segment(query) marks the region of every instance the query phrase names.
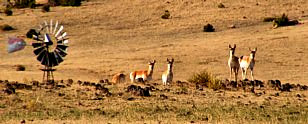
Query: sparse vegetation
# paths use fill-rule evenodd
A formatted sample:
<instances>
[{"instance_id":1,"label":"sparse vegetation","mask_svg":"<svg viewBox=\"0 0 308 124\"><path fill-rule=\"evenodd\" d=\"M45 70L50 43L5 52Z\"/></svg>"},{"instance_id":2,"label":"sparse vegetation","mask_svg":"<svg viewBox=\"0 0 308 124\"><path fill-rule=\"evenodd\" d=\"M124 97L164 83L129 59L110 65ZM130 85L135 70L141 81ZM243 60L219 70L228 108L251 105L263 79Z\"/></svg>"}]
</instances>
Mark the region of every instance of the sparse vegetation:
<instances>
[{"instance_id":1,"label":"sparse vegetation","mask_svg":"<svg viewBox=\"0 0 308 124\"><path fill-rule=\"evenodd\" d=\"M201 72L193 74L188 80L190 83L202 85L211 89L217 90L222 89L224 89L223 85L221 80L217 78L212 74L206 71L201 71Z\"/></svg>"},{"instance_id":2,"label":"sparse vegetation","mask_svg":"<svg viewBox=\"0 0 308 124\"><path fill-rule=\"evenodd\" d=\"M165 10L165 13L160 17L163 19L169 19L170 17L170 12L167 10Z\"/></svg>"},{"instance_id":3,"label":"sparse vegetation","mask_svg":"<svg viewBox=\"0 0 308 124\"><path fill-rule=\"evenodd\" d=\"M1 30L4 31L9 31L14 30L16 29L11 26L7 24L3 24L5 25L0 26Z\"/></svg>"},{"instance_id":4,"label":"sparse vegetation","mask_svg":"<svg viewBox=\"0 0 308 124\"><path fill-rule=\"evenodd\" d=\"M223 3L219 3L218 6L218 8L225 8L225 5Z\"/></svg>"},{"instance_id":5,"label":"sparse vegetation","mask_svg":"<svg viewBox=\"0 0 308 124\"><path fill-rule=\"evenodd\" d=\"M283 26L289 26L298 24L298 21L296 20L289 20L288 16L285 14L284 13L281 17L277 18L276 17L273 21L273 27L275 28Z\"/></svg>"},{"instance_id":6,"label":"sparse vegetation","mask_svg":"<svg viewBox=\"0 0 308 124\"><path fill-rule=\"evenodd\" d=\"M81 5L81 1L83 0L50 0L49 3L54 6L80 6Z\"/></svg>"},{"instance_id":7,"label":"sparse vegetation","mask_svg":"<svg viewBox=\"0 0 308 124\"><path fill-rule=\"evenodd\" d=\"M26 69L27 68L23 65L16 65L16 71L25 71Z\"/></svg>"},{"instance_id":8,"label":"sparse vegetation","mask_svg":"<svg viewBox=\"0 0 308 124\"><path fill-rule=\"evenodd\" d=\"M35 8L35 0L15 0L15 4L14 7L21 8Z\"/></svg>"},{"instance_id":9,"label":"sparse vegetation","mask_svg":"<svg viewBox=\"0 0 308 124\"><path fill-rule=\"evenodd\" d=\"M49 12L50 10L50 5L48 4L44 5L43 4L42 11L43 12Z\"/></svg>"},{"instance_id":10,"label":"sparse vegetation","mask_svg":"<svg viewBox=\"0 0 308 124\"><path fill-rule=\"evenodd\" d=\"M12 16L13 14L12 8L10 7L6 7L6 10L5 8L4 13L8 16Z\"/></svg>"}]
</instances>

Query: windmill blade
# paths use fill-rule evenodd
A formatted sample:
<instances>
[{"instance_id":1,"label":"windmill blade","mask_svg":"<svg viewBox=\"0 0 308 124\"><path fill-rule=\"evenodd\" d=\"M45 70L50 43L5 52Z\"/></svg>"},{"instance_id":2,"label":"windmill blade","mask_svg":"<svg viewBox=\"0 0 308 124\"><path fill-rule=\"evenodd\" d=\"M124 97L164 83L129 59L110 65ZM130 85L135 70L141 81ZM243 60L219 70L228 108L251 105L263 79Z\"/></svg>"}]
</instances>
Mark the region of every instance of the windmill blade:
<instances>
[{"instance_id":1,"label":"windmill blade","mask_svg":"<svg viewBox=\"0 0 308 124\"><path fill-rule=\"evenodd\" d=\"M61 57L64 57L68 54L66 52L58 48L57 49L56 47L55 52L58 52Z\"/></svg>"},{"instance_id":2,"label":"windmill blade","mask_svg":"<svg viewBox=\"0 0 308 124\"><path fill-rule=\"evenodd\" d=\"M53 22L51 18L50 23L50 34L52 34L53 30L52 31L53 26Z\"/></svg>"},{"instance_id":3,"label":"windmill blade","mask_svg":"<svg viewBox=\"0 0 308 124\"><path fill-rule=\"evenodd\" d=\"M64 40L63 42L64 44L68 44L69 41L68 40Z\"/></svg>"},{"instance_id":4,"label":"windmill blade","mask_svg":"<svg viewBox=\"0 0 308 124\"><path fill-rule=\"evenodd\" d=\"M46 56L45 54L41 60L41 64L49 66L48 65L48 54L46 54Z\"/></svg>"},{"instance_id":5,"label":"windmill blade","mask_svg":"<svg viewBox=\"0 0 308 124\"><path fill-rule=\"evenodd\" d=\"M55 57L55 54L53 52L49 52L51 53L48 53L48 59L49 63L48 61L48 66L50 66L50 67L58 65L58 63Z\"/></svg>"},{"instance_id":6,"label":"windmill blade","mask_svg":"<svg viewBox=\"0 0 308 124\"><path fill-rule=\"evenodd\" d=\"M43 43L32 43L32 46L35 48L39 47L43 45Z\"/></svg>"},{"instance_id":7,"label":"windmill blade","mask_svg":"<svg viewBox=\"0 0 308 124\"><path fill-rule=\"evenodd\" d=\"M58 26L58 21L56 21L55 27L53 32L51 33L54 34L55 34Z\"/></svg>"},{"instance_id":8,"label":"windmill blade","mask_svg":"<svg viewBox=\"0 0 308 124\"><path fill-rule=\"evenodd\" d=\"M37 54L41 53L44 49L46 52L45 47L41 47L35 50L34 51L35 55L39 55Z\"/></svg>"},{"instance_id":9,"label":"windmill blade","mask_svg":"<svg viewBox=\"0 0 308 124\"><path fill-rule=\"evenodd\" d=\"M57 48L62 50L65 51L66 51L66 50L68 46L64 45L57 45Z\"/></svg>"},{"instance_id":10,"label":"windmill blade","mask_svg":"<svg viewBox=\"0 0 308 124\"><path fill-rule=\"evenodd\" d=\"M60 36L56 38L59 39L64 39L62 38L66 37L67 33L65 32Z\"/></svg>"},{"instance_id":11,"label":"windmill blade","mask_svg":"<svg viewBox=\"0 0 308 124\"><path fill-rule=\"evenodd\" d=\"M56 58L58 63L64 62L63 61L63 59L60 54L56 51L53 53L55 54L55 58Z\"/></svg>"},{"instance_id":12,"label":"windmill blade","mask_svg":"<svg viewBox=\"0 0 308 124\"><path fill-rule=\"evenodd\" d=\"M60 44L64 44L65 46L64 42L67 42L68 44L68 39L70 38L65 38L61 39L56 39L58 40L57 43Z\"/></svg>"},{"instance_id":13,"label":"windmill blade","mask_svg":"<svg viewBox=\"0 0 308 124\"><path fill-rule=\"evenodd\" d=\"M44 51L42 52L37 56L37 60L40 61L42 61L44 57L45 56L46 56L47 51L46 50L42 50Z\"/></svg>"},{"instance_id":14,"label":"windmill blade","mask_svg":"<svg viewBox=\"0 0 308 124\"><path fill-rule=\"evenodd\" d=\"M55 37L59 37L58 36L63 29L63 28L62 24L59 29L55 35Z\"/></svg>"},{"instance_id":15,"label":"windmill blade","mask_svg":"<svg viewBox=\"0 0 308 124\"><path fill-rule=\"evenodd\" d=\"M49 30L48 24L46 20L44 22L46 29L47 33L50 33Z\"/></svg>"},{"instance_id":16,"label":"windmill blade","mask_svg":"<svg viewBox=\"0 0 308 124\"><path fill-rule=\"evenodd\" d=\"M33 35L33 39L39 41L43 41L43 39L41 39L37 36Z\"/></svg>"}]
</instances>

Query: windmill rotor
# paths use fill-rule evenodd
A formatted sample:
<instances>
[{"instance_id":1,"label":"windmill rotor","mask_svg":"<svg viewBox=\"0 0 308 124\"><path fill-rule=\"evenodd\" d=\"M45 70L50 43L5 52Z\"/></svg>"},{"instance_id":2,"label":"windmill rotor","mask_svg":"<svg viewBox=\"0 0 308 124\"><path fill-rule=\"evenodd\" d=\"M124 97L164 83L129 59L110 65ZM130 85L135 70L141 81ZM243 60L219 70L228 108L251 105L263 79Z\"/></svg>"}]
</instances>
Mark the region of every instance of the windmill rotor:
<instances>
[{"instance_id":1,"label":"windmill rotor","mask_svg":"<svg viewBox=\"0 0 308 124\"><path fill-rule=\"evenodd\" d=\"M68 42L67 33L62 30L64 29L63 25L59 25L59 24L58 20L54 25L52 20L51 19L49 24L46 20L44 23L39 25L39 27L34 34L32 38L36 41L32 43L34 49L33 53L37 56L37 59L41 64L45 66L45 68L40 70L44 70L43 81L45 76L45 70L47 73L47 81L51 80L49 78L51 74L52 79L53 81L53 76L52 72L56 70L52 68L56 66L57 66L62 62L64 61L64 58L67 54Z\"/></svg>"}]
</instances>

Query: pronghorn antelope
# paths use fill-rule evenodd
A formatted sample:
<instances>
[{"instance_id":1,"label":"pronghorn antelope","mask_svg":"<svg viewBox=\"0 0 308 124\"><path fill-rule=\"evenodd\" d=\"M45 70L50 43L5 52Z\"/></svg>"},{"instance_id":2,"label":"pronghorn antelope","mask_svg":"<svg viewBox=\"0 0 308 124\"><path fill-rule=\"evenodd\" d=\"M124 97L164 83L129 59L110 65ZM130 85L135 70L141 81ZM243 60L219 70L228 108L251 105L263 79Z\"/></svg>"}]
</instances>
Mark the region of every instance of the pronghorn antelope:
<instances>
[{"instance_id":1,"label":"pronghorn antelope","mask_svg":"<svg viewBox=\"0 0 308 124\"><path fill-rule=\"evenodd\" d=\"M122 73L117 73L113 76L112 81L113 83L118 84L116 83L121 83L125 82L125 79L126 75Z\"/></svg>"},{"instance_id":2,"label":"pronghorn antelope","mask_svg":"<svg viewBox=\"0 0 308 124\"><path fill-rule=\"evenodd\" d=\"M241 56L239 60L240 60L240 66L242 70L242 78L245 79L246 79L246 77L248 69L252 70L251 71L251 77L253 81L254 79L253 74L253 70L255 63L255 56L257 49L258 48L254 48L252 51L249 47L250 52L251 50L250 56Z\"/></svg>"},{"instance_id":3,"label":"pronghorn antelope","mask_svg":"<svg viewBox=\"0 0 308 124\"><path fill-rule=\"evenodd\" d=\"M234 73L235 81L237 82L238 71L239 71L240 66L239 62L239 58L234 55L235 53L236 45L235 43L233 49L229 43L229 50L230 48L229 53L230 51L229 55L230 55L229 57L228 64L230 71L230 82L232 79L232 71L234 71Z\"/></svg>"},{"instance_id":4,"label":"pronghorn antelope","mask_svg":"<svg viewBox=\"0 0 308 124\"><path fill-rule=\"evenodd\" d=\"M131 82L135 82L135 80L143 79L142 80L143 82L152 80L153 71L155 62L156 62L154 59L152 63L151 61L147 64L149 65L148 70L136 71L131 72L130 75Z\"/></svg>"},{"instance_id":5,"label":"pronghorn antelope","mask_svg":"<svg viewBox=\"0 0 308 124\"><path fill-rule=\"evenodd\" d=\"M162 78L163 85L167 85L168 82L168 85L172 82L173 78L172 66L173 66L174 59L172 58L170 61L167 57L168 68L164 73L163 71Z\"/></svg>"}]
</instances>

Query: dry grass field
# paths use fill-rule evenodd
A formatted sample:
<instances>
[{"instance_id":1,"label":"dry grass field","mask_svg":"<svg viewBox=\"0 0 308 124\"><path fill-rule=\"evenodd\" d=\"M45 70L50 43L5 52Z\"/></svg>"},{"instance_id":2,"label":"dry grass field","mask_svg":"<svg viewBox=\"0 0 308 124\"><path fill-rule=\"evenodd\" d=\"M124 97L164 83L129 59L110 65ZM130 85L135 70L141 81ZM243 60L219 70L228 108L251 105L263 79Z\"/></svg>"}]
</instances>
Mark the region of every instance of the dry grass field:
<instances>
[{"instance_id":1,"label":"dry grass field","mask_svg":"<svg viewBox=\"0 0 308 124\"><path fill-rule=\"evenodd\" d=\"M39 9L13 9L13 16L7 16L0 12L0 25L9 24L17 30L9 31L0 31L0 80L18 81L29 85L34 80L42 81L42 73L39 69L43 67L36 59L31 46L27 46L24 50L10 54L6 52L8 36L25 35L30 28L35 28L45 20L59 20L70 38L68 55L54 73L56 80L62 80L73 79L74 83L70 87L54 89L46 89L42 87L33 87L32 90L17 89L16 94L8 95L0 92L0 122L9 123L19 123L24 120L28 123L177 123L308 123L308 112L307 91L282 92L274 90L256 90L263 93L261 96L241 90L237 91L230 91L205 89L201 91L192 86L177 86L175 80L186 81L195 73L206 70L223 80L229 77L229 73L227 64L229 53L228 44L237 44L236 56L249 55L249 48L257 47L255 71L255 79L265 81L273 79L277 79L284 83L290 83L308 85L308 54L308 41L308 1L304 0L167 0L90 0L79 7L51 7L51 12L44 13ZM104 96L97 100L96 90L92 87L79 85L76 80L98 82L102 79L111 79L113 74L121 72L127 75L133 70L147 69L147 62L152 59L156 60L153 77L153 81L143 84L136 84L144 87L150 85L160 90L151 91L151 97L141 97L125 92L126 87L131 85L128 80L125 84L104 86L111 91L112 96ZM264 17L278 17L284 13L290 18L299 20L299 25L283 27L273 29L271 22L263 22ZM172 86L163 86L161 82L161 74L167 68L166 61L167 56L175 58L174 69L174 82ZM216 32L203 32L203 26L209 23L215 26ZM161 15L168 9L171 15L171 19L162 19ZM26 71L16 71L16 65L22 65L26 66ZM219 8L218 3L223 3L226 8ZM30 44L31 40L27 38L26 42ZM229 27L235 24L235 28Z\"/></svg>"}]
</instances>

